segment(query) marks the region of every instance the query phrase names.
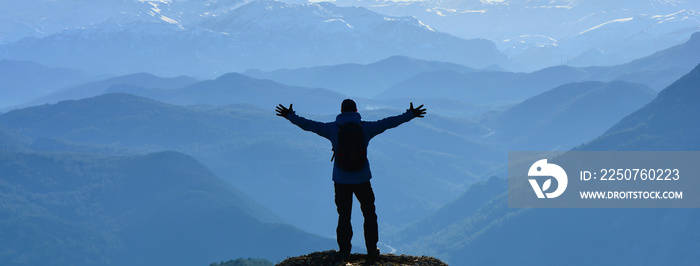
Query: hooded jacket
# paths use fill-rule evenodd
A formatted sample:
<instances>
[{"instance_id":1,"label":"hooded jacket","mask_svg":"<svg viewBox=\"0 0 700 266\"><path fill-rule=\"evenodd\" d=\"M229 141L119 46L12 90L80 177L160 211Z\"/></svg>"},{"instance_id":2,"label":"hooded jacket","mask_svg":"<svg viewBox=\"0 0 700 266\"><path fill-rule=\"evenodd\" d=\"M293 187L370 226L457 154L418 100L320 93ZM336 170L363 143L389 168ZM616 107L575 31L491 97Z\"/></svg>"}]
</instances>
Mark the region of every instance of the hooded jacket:
<instances>
[{"instance_id":1,"label":"hooded jacket","mask_svg":"<svg viewBox=\"0 0 700 266\"><path fill-rule=\"evenodd\" d=\"M339 114L334 122L326 122L326 123L314 121L299 116L294 112L289 113L286 117L289 121L304 130L313 132L327 139L331 142L333 149L337 149L339 126L348 123L358 123L362 122L362 127L364 138L366 148L372 138L388 129L393 128L414 118L414 114L408 111L400 115L389 117L376 121L362 121L361 115L357 112L351 111ZM333 168L333 181L342 184L357 184L367 182L372 178L370 168L369 161L367 160L364 167L360 171L354 172L349 172L342 170L335 162Z\"/></svg>"}]
</instances>

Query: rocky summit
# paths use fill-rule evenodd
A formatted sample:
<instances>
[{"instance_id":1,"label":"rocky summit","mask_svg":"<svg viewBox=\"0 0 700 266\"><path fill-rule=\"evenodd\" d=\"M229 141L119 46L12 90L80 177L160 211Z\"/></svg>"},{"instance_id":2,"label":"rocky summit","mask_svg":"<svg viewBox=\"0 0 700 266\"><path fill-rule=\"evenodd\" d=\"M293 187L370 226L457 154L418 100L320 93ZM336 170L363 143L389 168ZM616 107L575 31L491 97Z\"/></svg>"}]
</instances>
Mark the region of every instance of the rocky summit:
<instances>
[{"instance_id":1,"label":"rocky summit","mask_svg":"<svg viewBox=\"0 0 700 266\"><path fill-rule=\"evenodd\" d=\"M447 264L433 257L421 256L421 257L406 255L382 254L376 257L372 257L365 254L351 254L348 259L343 260L335 250L328 250L330 251L317 252L296 257L289 258L275 265L278 266L294 266L298 265L313 266L340 265L353 265L400 266L416 265L425 266L447 266Z\"/></svg>"}]
</instances>

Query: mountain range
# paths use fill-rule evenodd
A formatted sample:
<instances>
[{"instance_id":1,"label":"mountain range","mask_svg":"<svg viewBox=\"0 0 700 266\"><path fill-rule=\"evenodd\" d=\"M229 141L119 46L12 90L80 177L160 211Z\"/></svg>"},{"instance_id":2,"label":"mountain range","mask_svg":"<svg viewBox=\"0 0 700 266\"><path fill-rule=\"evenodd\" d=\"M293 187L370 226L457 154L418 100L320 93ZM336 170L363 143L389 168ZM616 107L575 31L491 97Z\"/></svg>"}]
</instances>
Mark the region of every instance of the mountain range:
<instances>
[{"instance_id":1,"label":"mountain range","mask_svg":"<svg viewBox=\"0 0 700 266\"><path fill-rule=\"evenodd\" d=\"M296 99L302 102L310 98L285 92L306 87L308 92L320 93L330 99L349 97L358 99L362 109L401 108L407 101L420 100L431 106L431 110L445 115L475 117L493 108L495 103L489 103L485 97L497 98L508 103L521 101L552 88L573 82L592 81L610 82L616 80L645 84L655 90L661 90L693 68L700 60L700 34L694 34L689 41L623 65L608 67L577 68L560 66L529 73L513 73L491 70L477 70L457 64L396 56L368 64L345 64L294 69L282 69L268 72L256 70L246 71L245 75L259 79L268 79L282 84L275 84L265 81L247 80L239 75L237 87L243 86L250 90L260 87L275 87L278 91L270 94L279 95L278 99ZM6 89L8 102L2 110L94 96L107 92L127 92L181 104L213 104L250 102L265 107L276 102L250 96L251 91L243 98L234 97L205 99L206 94L191 98L172 95L166 97L159 92L193 85L197 79L189 77L162 78L145 73L131 74L109 78L88 75L76 70L50 68L35 63L3 60L7 70L0 85ZM468 91L480 92L478 97L462 96ZM500 98L498 91L508 90L508 97ZM328 106L320 106L314 113L324 113ZM508 89L516 85L520 92L514 93ZM25 90L16 88L45 88L40 90ZM430 94L426 97L412 91ZM42 79L30 78L42 75ZM206 83L197 86L211 86ZM482 93L483 89L492 93Z\"/></svg>"},{"instance_id":2,"label":"mountain range","mask_svg":"<svg viewBox=\"0 0 700 266\"><path fill-rule=\"evenodd\" d=\"M474 110L494 108L506 104L514 104L556 87L575 82L594 81L608 82L619 81L643 84L658 92L695 67L700 61L700 33L696 33L686 42L622 65L606 67L584 67L556 66L529 73L517 73L486 69L476 70L460 65L401 57L393 57L370 64L346 64L294 69L283 69L272 71L247 71L243 73L256 78L269 79L283 83L307 87L322 87L354 97L361 97L379 101L371 104L376 105L390 101L416 99L436 101L438 108L443 105L450 106L454 102L461 104L464 110ZM482 114L478 111L460 113L469 113ZM439 110L443 115L450 112Z\"/></svg>"},{"instance_id":3,"label":"mountain range","mask_svg":"<svg viewBox=\"0 0 700 266\"><path fill-rule=\"evenodd\" d=\"M14 110L0 115L0 123L10 130L29 137L31 149L56 152L67 144L81 144L84 150L93 151L98 147L149 152L164 150L176 150L191 155L203 163L221 178L229 182L289 222L305 230L323 235L333 232L335 216L331 202L322 199L333 196L325 181L330 182L330 146L322 139L299 129L273 114L273 104L266 110L250 105L232 105L216 107L198 105L185 107L168 104L127 94L106 94L100 96ZM377 199L384 203L384 226L389 228L417 219L426 211L434 209L458 195L465 186L478 180L471 179L494 169L499 158L506 154L491 145L477 141L488 131L480 125L469 120L436 116L431 119L416 121L385 133L373 140L369 155L373 163L376 190L386 192L377 194ZM362 111L365 120L374 120L404 112L393 110ZM316 120L331 122L335 115L307 115L303 106L299 106L298 113ZM416 198L414 192L417 187L421 187L424 198ZM483 160L463 164L478 154ZM299 191L317 191L312 195L300 195ZM280 201L279 198L295 198L295 201ZM309 213L314 213L315 220L308 220ZM226 82L232 79L223 78L215 82ZM73 152L81 152L75 146L71 146ZM231 90L230 95L235 95L237 91ZM423 136L432 136L427 141Z\"/></svg>"},{"instance_id":4,"label":"mountain range","mask_svg":"<svg viewBox=\"0 0 700 266\"><path fill-rule=\"evenodd\" d=\"M39 62L48 66L60 66L78 69L95 74L107 73L121 75L139 72L147 72L162 76L184 75L208 78L219 76L225 73L255 68L268 70L281 68L302 67L344 63L368 63L396 55L404 55L431 60L454 62L478 68L496 65L507 67L510 63L509 59L498 51L493 42L481 39L463 39L436 31L412 17L393 17L379 14L363 8L338 7L330 3L312 3L301 5L293 5L271 0L252 1L243 5L237 1L216 3L229 6L218 8L216 12L208 12L207 2L193 1L132 1L124 7L116 8L114 18L68 28L51 34L26 38L0 45L0 58ZM201 12L198 19L180 21L162 14L167 11L174 13ZM200 7L184 10L179 6L184 3ZM73 0L53 4L68 6L77 2ZM136 10L134 5L142 7Z\"/></svg>"},{"instance_id":5,"label":"mountain range","mask_svg":"<svg viewBox=\"0 0 700 266\"><path fill-rule=\"evenodd\" d=\"M91 26L113 22L124 24L139 22L165 22L182 26L196 23L204 17L217 15L239 6L245 2L240 0L168 1L153 0L137 1L106 0L97 2L73 0L52 1L34 0L5 0L4 4L6 8L0 11L0 28L5 29L0 36L0 43L8 43L29 37L40 38L59 33L65 30Z\"/></svg>"},{"instance_id":6,"label":"mountain range","mask_svg":"<svg viewBox=\"0 0 700 266\"><path fill-rule=\"evenodd\" d=\"M474 72L474 69L459 64L421 60L404 56L394 56L369 64L344 64L295 69L280 69L267 72L257 70L250 70L242 73L248 76L261 79L269 79L286 84L313 88L318 87L329 89L355 97L372 98L387 88L420 73L447 70L458 72Z\"/></svg>"},{"instance_id":7,"label":"mountain range","mask_svg":"<svg viewBox=\"0 0 700 266\"><path fill-rule=\"evenodd\" d=\"M204 264L236 256L253 256L279 260L294 254L332 247L335 241L306 233L294 227L280 223L279 218L251 200L229 184L224 182L193 158L177 152L161 152L142 155L118 156L91 154L66 154L35 152L19 152L3 150L0 154L2 178L0 185L0 219L2 223L0 230L4 240L0 246L2 264L47 265L130 265L139 264L162 265L183 265Z\"/></svg>"},{"instance_id":8,"label":"mountain range","mask_svg":"<svg viewBox=\"0 0 700 266\"><path fill-rule=\"evenodd\" d=\"M688 39L691 34L700 30L700 5L697 1L635 0L616 1L594 0L517 1L481 1L477 0L461 1L430 0L424 1L402 1L380 0L375 1L335 0L336 4L342 6L362 6L379 13L397 16L414 16L437 30L464 38L482 38L494 41L501 51L519 63L524 71L532 71L551 66L563 64L575 66L605 66L622 64L684 42ZM287 0L293 2L305 2L301 1Z\"/></svg>"},{"instance_id":9,"label":"mountain range","mask_svg":"<svg viewBox=\"0 0 700 266\"><path fill-rule=\"evenodd\" d=\"M700 212L694 209L520 209L508 208L504 180L493 177L487 181L474 185L456 201L447 205L415 226L397 234L408 243L401 247L407 251L435 256L454 264L537 264L556 265L562 261L575 265L606 264L663 264L692 265L700 258L695 251L700 245L697 237L700 233L696 221L700 216ZM700 64L695 69L659 93L657 97L648 104L623 119L598 138L576 148L576 150L697 150L699 134L697 119L690 114L697 113L699 96L697 86L700 82ZM495 257L494 249L509 255ZM653 253L648 251L652 246L657 246ZM425 231L415 230L426 227ZM537 258L547 258L544 262Z\"/></svg>"},{"instance_id":10,"label":"mountain range","mask_svg":"<svg viewBox=\"0 0 700 266\"><path fill-rule=\"evenodd\" d=\"M254 105L260 108L269 108L281 103L293 103L307 111L319 114L338 109L338 103L348 97L339 93L320 88L314 89L290 86L272 81L251 78L237 73L229 73L212 80L197 82L187 85L180 83L180 87L175 89L153 88L145 88L132 83L121 86L113 86L106 90L107 93L128 93L142 96L177 105L187 105L202 104L220 106L236 104Z\"/></svg>"},{"instance_id":11,"label":"mountain range","mask_svg":"<svg viewBox=\"0 0 700 266\"><path fill-rule=\"evenodd\" d=\"M87 4L77 0L47 2L38 0L10 0L1 14L0 27L7 29L0 34L0 57L37 62L50 66L62 66L100 74L105 73L121 75L139 72L148 72L163 76L191 75L201 78L211 78L230 72L257 68L267 70L353 63L370 63L395 55L457 63L478 68L498 65L503 68L529 72L560 64L584 67L622 64L687 41L691 34L700 30L700 6L693 1L644 0L640 1L565 0L557 1L370 1L342 0L320 3L292 0L283 1L191 1L105 1ZM167 57L168 64L158 63ZM106 61L119 64L99 64Z\"/></svg>"}]
</instances>

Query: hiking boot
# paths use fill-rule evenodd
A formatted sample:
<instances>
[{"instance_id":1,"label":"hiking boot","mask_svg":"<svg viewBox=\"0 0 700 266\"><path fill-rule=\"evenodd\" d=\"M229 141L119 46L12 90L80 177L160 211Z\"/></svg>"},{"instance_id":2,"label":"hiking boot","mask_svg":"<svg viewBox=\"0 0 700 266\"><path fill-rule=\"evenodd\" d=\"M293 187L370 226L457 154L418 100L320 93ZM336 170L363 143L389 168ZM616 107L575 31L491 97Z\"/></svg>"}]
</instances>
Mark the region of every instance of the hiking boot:
<instances>
[{"instance_id":1,"label":"hiking boot","mask_svg":"<svg viewBox=\"0 0 700 266\"><path fill-rule=\"evenodd\" d=\"M369 257L370 256L373 257L378 257L380 254L380 250L377 248L373 248L375 249L369 249L367 253Z\"/></svg>"}]
</instances>

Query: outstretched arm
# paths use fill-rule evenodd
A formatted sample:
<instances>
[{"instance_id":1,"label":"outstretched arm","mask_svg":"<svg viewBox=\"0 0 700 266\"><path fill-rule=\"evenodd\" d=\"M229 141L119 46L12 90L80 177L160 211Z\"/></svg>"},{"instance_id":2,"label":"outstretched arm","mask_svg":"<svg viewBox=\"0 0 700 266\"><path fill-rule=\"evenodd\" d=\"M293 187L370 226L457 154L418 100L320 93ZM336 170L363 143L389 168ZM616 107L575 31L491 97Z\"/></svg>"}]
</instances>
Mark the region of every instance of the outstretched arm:
<instances>
[{"instance_id":1,"label":"outstretched arm","mask_svg":"<svg viewBox=\"0 0 700 266\"><path fill-rule=\"evenodd\" d=\"M297 115L292 108L292 103L287 109L284 105L279 104L276 108L277 115L285 118L302 129L306 131L310 131L315 133L326 138L329 138L330 134L328 123L324 123L311 120L302 117Z\"/></svg>"},{"instance_id":2,"label":"outstretched arm","mask_svg":"<svg viewBox=\"0 0 700 266\"><path fill-rule=\"evenodd\" d=\"M367 122L362 125L368 129L369 139L387 130L388 129L396 127L401 124L407 122L416 117L423 117L427 110L421 105L415 109L411 101L409 109L406 110L406 112L400 115L385 118L377 121Z\"/></svg>"}]
</instances>

